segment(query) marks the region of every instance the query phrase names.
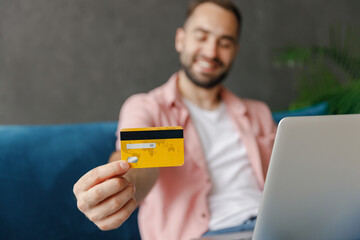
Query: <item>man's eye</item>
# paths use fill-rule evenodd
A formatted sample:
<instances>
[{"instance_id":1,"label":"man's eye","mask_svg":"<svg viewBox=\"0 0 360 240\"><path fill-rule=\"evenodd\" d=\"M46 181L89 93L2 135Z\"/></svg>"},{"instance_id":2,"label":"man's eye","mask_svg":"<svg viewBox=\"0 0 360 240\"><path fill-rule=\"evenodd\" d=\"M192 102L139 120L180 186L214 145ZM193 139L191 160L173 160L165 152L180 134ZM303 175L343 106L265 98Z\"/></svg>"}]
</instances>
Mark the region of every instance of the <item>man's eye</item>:
<instances>
[{"instance_id":1,"label":"man's eye","mask_svg":"<svg viewBox=\"0 0 360 240\"><path fill-rule=\"evenodd\" d=\"M219 42L219 46L223 48L229 48L233 46L233 42L229 40L220 40Z\"/></svg>"},{"instance_id":2,"label":"man's eye","mask_svg":"<svg viewBox=\"0 0 360 240\"><path fill-rule=\"evenodd\" d=\"M199 41L204 41L206 38L206 34L198 32L199 33L195 33L195 39Z\"/></svg>"}]
</instances>

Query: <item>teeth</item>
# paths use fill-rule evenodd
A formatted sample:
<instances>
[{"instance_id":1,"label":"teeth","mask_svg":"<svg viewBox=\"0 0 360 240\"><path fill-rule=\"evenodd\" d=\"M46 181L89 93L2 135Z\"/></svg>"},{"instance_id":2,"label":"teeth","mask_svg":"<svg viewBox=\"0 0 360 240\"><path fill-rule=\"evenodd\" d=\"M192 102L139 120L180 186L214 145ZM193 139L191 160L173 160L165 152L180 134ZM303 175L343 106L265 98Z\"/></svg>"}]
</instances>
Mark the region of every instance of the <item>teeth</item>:
<instances>
[{"instance_id":1,"label":"teeth","mask_svg":"<svg viewBox=\"0 0 360 240\"><path fill-rule=\"evenodd\" d=\"M199 65L202 67L206 68L210 68L213 66L211 64L205 61L200 60L199 62L198 60Z\"/></svg>"}]
</instances>

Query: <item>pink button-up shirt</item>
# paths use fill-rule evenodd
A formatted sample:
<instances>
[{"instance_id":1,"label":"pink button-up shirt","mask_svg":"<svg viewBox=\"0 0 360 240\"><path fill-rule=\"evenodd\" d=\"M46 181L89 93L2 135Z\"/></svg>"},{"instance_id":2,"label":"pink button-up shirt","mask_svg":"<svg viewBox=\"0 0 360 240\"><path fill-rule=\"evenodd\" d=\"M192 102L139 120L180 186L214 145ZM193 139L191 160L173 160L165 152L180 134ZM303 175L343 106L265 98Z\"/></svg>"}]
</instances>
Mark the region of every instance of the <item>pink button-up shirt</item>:
<instances>
[{"instance_id":1,"label":"pink button-up shirt","mask_svg":"<svg viewBox=\"0 0 360 240\"><path fill-rule=\"evenodd\" d=\"M180 239L187 240L201 236L208 228L210 212L209 211L207 197L211 188L211 184L201 143L198 135L189 115L189 111L183 103L177 87L178 74L174 74L167 83L145 94L137 94L129 98L122 106L117 134L118 140L116 145L118 150L120 149L119 138L119 132L121 128L172 126L183 126L184 132L185 164L180 167L161 168L159 177L154 186L140 206L138 219L140 232L143 240L175 240ZM230 116L239 132L246 147L255 176L261 189L263 188L276 130L269 108L263 102L245 99L240 99L224 88L221 91L221 98L225 103Z\"/></svg>"}]
</instances>

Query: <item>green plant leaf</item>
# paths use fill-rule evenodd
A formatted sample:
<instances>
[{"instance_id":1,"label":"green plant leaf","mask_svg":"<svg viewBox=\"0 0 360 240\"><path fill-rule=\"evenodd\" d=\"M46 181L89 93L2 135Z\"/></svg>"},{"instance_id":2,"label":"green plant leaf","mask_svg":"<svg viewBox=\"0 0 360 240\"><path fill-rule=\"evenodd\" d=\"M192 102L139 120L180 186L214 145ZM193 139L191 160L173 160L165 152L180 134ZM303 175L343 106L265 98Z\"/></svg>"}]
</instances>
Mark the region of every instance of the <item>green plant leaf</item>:
<instances>
[{"instance_id":1,"label":"green plant leaf","mask_svg":"<svg viewBox=\"0 0 360 240\"><path fill-rule=\"evenodd\" d=\"M289 108L294 109L306 107L326 100L329 104L329 113L334 114L359 113L360 109L360 34L352 28L348 27L343 32L341 26L331 26L329 30L329 46L313 46L309 47L293 46L285 47L279 50L279 53L275 60L276 65L285 66L294 69L297 76L297 85L298 95L297 99L290 104Z\"/></svg>"}]
</instances>

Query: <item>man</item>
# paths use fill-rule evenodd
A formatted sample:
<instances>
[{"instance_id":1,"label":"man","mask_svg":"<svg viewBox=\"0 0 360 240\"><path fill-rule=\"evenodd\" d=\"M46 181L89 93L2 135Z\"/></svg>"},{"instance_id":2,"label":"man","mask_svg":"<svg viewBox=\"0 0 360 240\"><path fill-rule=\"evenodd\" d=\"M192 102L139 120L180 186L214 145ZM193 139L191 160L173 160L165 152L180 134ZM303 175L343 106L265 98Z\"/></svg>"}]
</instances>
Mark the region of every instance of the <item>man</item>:
<instances>
[{"instance_id":1,"label":"man","mask_svg":"<svg viewBox=\"0 0 360 240\"><path fill-rule=\"evenodd\" d=\"M74 186L74 192L78 201L78 208L103 231L119 227L129 216L140 203L139 218L138 216L140 232L143 239L189 239L212 233L247 230L253 227L257 213L276 130L268 107L261 102L245 99L239 99L223 87L221 83L230 69L239 48L238 41L241 25L241 15L233 4L226 0L195 0L190 3L186 20L183 27L176 31L175 46L180 56L181 68L179 72L174 74L166 84L146 94L134 95L125 102L120 113L117 148L120 151L119 132L121 128L169 126L180 126L184 127L185 162L182 167L142 169L129 169L126 161L116 161L122 158L117 150L110 158L111 163L94 169L83 176Z\"/></svg>"}]
</instances>

